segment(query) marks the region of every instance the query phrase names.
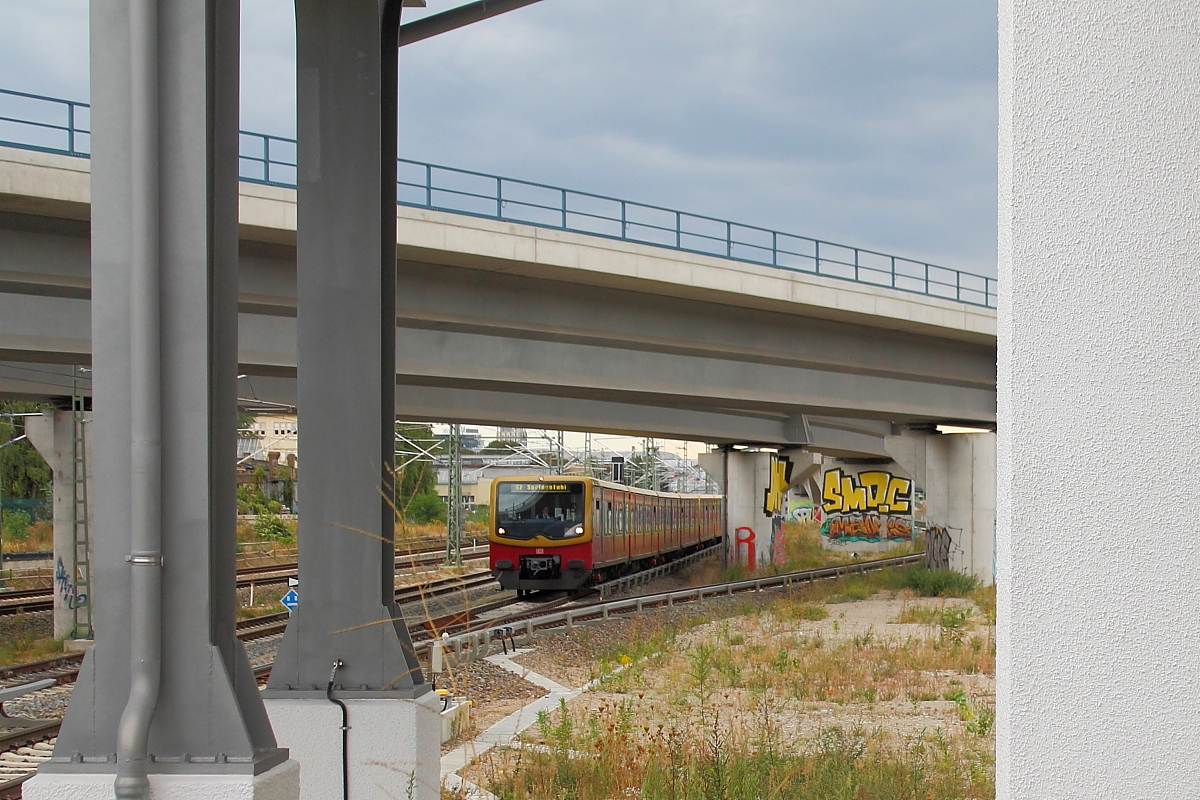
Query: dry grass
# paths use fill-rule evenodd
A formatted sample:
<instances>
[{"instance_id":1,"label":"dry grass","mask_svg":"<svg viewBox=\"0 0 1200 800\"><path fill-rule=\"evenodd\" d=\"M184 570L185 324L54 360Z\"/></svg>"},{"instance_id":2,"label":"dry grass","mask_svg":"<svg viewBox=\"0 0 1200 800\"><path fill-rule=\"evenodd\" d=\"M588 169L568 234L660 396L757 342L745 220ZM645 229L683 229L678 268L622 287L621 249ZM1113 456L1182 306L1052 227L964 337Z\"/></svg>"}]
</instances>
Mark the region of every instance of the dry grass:
<instances>
[{"instance_id":1,"label":"dry grass","mask_svg":"<svg viewBox=\"0 0 1200 800\"><path fill-rule=\"evenodd\" d=\"M8 621L10 628L18 632L14 635L10 635L0 642L0 666L22 664L49 658L62 652L63 647L62 642L52 638L40 637L24 629L34 627L25 621L32 619L22 614L18 614Z\"/></svg>"},{"instance_id":2,"label":"dry grass","mask_svg":"<svg viewBox=\"0 0 1200 800\"><path fill-rule=\"evenodd\" d=\"M952 800L994 797L994 645L984 591L979 606L962 599L919 601L904 584L941 585L937 576L888 573L814 585L773 600L726 604L722 620L702 616L657 626L648 616L596 661L593 673L603 679L599 689L539 719L537 730L521 746L499 751L479 761L472 778L506 800L593 800L626 797L678 800L797 798Z\"/></svg>"},{"instance_id":3,"label":"dry grass","mask_svg":"<svg viewBox=\"0 0 1200 800\"><path fill-rule=\"evenodd\" d=\"M23 538L15 538L11 536L3 536L3 553L44 552L53 550L53 527L50 522L39 521L33 523L26 528L27 532Z\"/></svg>"},{"instance_id":4,"label":"dry grass","mask_svg":"<svg viewBox=\"0 0 1200 800\"><path fill-rule=\"evenodd\" d=\"M765 704L756 725L724 727L718 713L686 723L643 725L640 721L636 702L610 704L594 710L577 712L564 707L539 719L537 744L495 752L484 758L480 768L484 783L503 800L598 799L631 797L661 800L763 800L775 798L809 798L825 800L953 800L994 797L993 760L989 750L965 739L934 735L897 742L876 731L830 727L794 746L782 743Z\"/></svg>"}]
</instances>

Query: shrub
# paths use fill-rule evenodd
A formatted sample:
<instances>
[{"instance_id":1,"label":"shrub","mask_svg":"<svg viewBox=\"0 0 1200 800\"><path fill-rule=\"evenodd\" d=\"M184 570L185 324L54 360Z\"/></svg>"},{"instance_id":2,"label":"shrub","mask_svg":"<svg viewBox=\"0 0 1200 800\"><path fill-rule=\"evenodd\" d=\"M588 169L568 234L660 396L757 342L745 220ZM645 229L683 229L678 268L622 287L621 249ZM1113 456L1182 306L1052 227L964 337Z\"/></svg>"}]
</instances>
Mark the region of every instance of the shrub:
<instances>
[{"instance_id":1,"label":"shrub","mask_svg":"<svg viewBox=\"0 0 1200 800\"><path fill-rule=\"evenodd\" d=\"M946 569L929 570L923 567L916 567L901 572L901 587L911 589L918 595L928 597L969 597L978 588L978 580L973 576Z\"/></svg>"},{"instance_id":2,"label":"shrub","mask_svg":"<svg viewBox=\"0 0 1200 800\"><path fill-rule=\"evenodd\" d=\"M10 540L21 541L28 540L30 533L30 517L28 513L22 510L10 510L4 514L3 527L3 537Z\"/></svg>"},{"instance_id":3,"label":"shrub","mask_svg":"<svg viewBox=\"0 0 1200 800\"><path fill-rule=\"evenodd\" d=\"M293 533L287 523L275 514L269 512L261 512L257 515L253 526L256 536L261 539L274 540L290 539Z\"/></svg>"},{"instance_id":4,"label":"shrub","mask_svg":"<svg viewBox=\"0 0 1200 800\"><path fill-rule=\"evenodd\" d=\"M435 522L446 522L447 506L435 492L425 492L413 496L406 510L406 515L410 521L416 524L427 524Z\"/></svg>"}]
</instances>

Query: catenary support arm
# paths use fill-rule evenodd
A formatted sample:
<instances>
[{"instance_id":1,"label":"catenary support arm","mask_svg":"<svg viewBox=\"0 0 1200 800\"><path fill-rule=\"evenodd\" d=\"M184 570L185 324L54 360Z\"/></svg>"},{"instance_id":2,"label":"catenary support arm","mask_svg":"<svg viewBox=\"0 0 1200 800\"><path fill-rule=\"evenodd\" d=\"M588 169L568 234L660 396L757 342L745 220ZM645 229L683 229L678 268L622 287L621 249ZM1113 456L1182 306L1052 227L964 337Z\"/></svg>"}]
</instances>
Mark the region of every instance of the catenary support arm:
<instances>
[{"instance_id":1,"label":"catenary support arm","mask_svg":"<svg viewBox=\"0 0 1200 800\"><path fill-rule=\"evenodd\" d=\"M398 45L405 46L470 24L533 4L541 0L480 0L400 26L399 30Z\"/></svg>"}]
</instances>

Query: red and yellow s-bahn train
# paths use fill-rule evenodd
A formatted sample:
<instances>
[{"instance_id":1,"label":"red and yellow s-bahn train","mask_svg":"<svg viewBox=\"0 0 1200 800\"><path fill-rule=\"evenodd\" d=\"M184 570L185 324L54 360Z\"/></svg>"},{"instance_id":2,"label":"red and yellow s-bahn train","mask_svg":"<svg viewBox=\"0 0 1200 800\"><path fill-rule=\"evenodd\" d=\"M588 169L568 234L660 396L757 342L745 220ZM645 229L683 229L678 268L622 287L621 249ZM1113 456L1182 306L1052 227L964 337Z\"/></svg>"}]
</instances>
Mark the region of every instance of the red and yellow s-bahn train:
<instances>
[{"instance_id":1,"label":"red and yellow s-bahn train","mask_svg":"<svg viewBox=\"0 0 1200 800\"><path fill-rule=\"evenodd\" d=\"M505 477L492 483L489 527L490 567L503 588L522 592L540 590L570 590L671 560L717 542L722 536L723 497L714 495L685 495L650 491L580 476Z\"/></svg>"}]
</instances>

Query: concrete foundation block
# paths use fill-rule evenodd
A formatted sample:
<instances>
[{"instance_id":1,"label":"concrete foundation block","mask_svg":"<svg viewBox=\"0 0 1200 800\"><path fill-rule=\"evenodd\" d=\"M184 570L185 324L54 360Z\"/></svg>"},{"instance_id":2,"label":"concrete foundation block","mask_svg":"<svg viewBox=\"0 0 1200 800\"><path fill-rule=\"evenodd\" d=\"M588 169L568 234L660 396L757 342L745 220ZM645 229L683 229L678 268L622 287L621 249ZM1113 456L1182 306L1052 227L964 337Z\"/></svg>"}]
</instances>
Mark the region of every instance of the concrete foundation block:
<instances>
[{"instance_id":1,"label":"concrete foundation block","mask_svg":"<svg viewBox=\"0 0 1200 800\"><path fill-rule=\"evenodd\" d=\"M440 783L441 698L432 691L416 699L347 699L348 733L349 793L352 800L438 800ZM342 797L342 753L341 708L323 699L286 699L268 698L264 700L279 746L289 748L292 757L303 764L299 800L335 800Z\"/></svg>"},{"instance_id":2,"label":"concrete foundation block","mask_svg":"<svg viewBox=\"0 0 1200 800\"><path fill-rule=\"evenodd\" d=\"M444 743L454 738L462 728L470 716L471 702L463 700L453 702L448 708L440 712L441 730L440 741Z\"/></svg>"},{"instance_id":3,"label":"concrete foundation block","mask_svg":"<svg viewBox=\"0 0 1200 800\"><path fill-rule=\"evenodd\" d=\"M297 761L289 760L259 775L201 774L172 775L150 774L151 800L297 800L300 796L300 767ZM85 774L54 773L37 775L22 785L22 797L26 800L113 800L115 773Z\"/></svg>"}]
</instances>

